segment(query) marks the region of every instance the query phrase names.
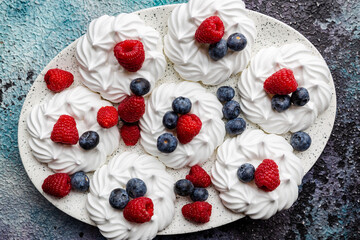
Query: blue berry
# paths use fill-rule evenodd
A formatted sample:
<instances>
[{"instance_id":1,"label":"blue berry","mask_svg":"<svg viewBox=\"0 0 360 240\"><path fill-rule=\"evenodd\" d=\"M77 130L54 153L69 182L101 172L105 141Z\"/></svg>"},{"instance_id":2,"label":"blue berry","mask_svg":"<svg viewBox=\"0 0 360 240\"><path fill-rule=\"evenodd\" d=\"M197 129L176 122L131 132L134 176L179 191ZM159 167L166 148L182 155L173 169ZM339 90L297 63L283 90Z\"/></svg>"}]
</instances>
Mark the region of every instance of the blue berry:
<instances>
[{"instance_id":1,"label":"blue berry","mask_svg":"<svg viewBox=\"0 0 360 240\"><path fill-rule=\"evenodd\" d=\"M293 148L298 151L303 151L307 150L310 146L312 141L310 136L306 133L301 131L295 133L291 136L290 143Z\"/></svg>"},{"instance_id":2,"label":"blue berry","mask_svg":"<svg viewBox=\"0 0 360 240\"><path fill-rule=\"evenodd\" d=\"M194 190L194 186L191 181L190 181L186 179L181 179L176 182L174 188L175 193L181 196L189 196Z\"/></svg>"},{"instance_id":3,"label":"blue berry","mask_svg":"<svg viewBox=\"0 0 360 240\"><path fill-rule=\"evenodd\" d=\"M246 123L244 119L242 118L238 118L230 120L225 124L226 132L230 135L238 135L242 133L243 133L246 128Z\"/></svg>"},{"instance_id":4,"label":"blue berry","mask_svg":"<svg viewBox=\"0 0 360 240\"><path fill-rule=\"evenodd\" d=\"M173 109L175 113L182 114L186 114L190 112L192 105L191 100L185 97L177 97L172 103L172 109Z\"/></svg>"},{"instance_id":5,"label":"blue berry","mask_svg":"<svg viewBox=\"0 0 360 240\"><path fill-rule=\"evenodd\" d=\"M127 192L124 189L118 188L112 191L109 198L109 202L112 207L118 209L124 209L129 201L129 197Z\"/></svg>"},{"instance_id":6,"label":"blue berry","mask_svg":"<svg viewBox=\"0 0 360 240\"><path fill-rule=\"evenodd\" d=\"M296 91L292 93L291 98L291 102L296 106L304 106L308 101L309 103L310 98L309 94L306 88L300 87L302 88L297 88L297 90Z\"/></svg>"},{"instance_id":7,"label":"blue berry","mask_svg":"<svg viewBox=\"0 0 360 240\"><path fill-rule=\"evenodd\" d=\"M243 182L246 183L252 181L254 178L255 168L252 164L246 163L240 166L237 172L238 179Z\"/></svg>"},{"instance_id":8,"label":"blue berry","mask_svg":"<svg viewBox=\"0 0 360 240\"><path fill-rule=\"evenodd\" d=\"M174 151L177 147L178 141L174 135L170 133L165 133L161 135L160 135L157 140L157 147L160 152L166 153L170 153Z\"/></svg>"},{"instance_id":9,"label":"blue berry","mask_svg":"<svg viewBox=\"0 0 360 240\"><path fill-rule=\"evenodd\" d=\"M208 191L204 188L194 188L193 192L190 195L191 200L195 202L198 201L206 201L208 197Z\"/></svg>"},{"instance_id":10,"label":"blue berry","mask_svg":"<svg viewBox=\"0 0 360 240\"><path fill-rule=\"evenodd\" d=\"M143 78L137 78L133 80L132 80L130 84L130 89L135 95L140 96L147 94L150 90L150 88L151 86L149 81Z\"/></svg>"},{"instance_id":11,"label":"blue berry","mask_svg":"<svg viewBox=\"0 0 360 240\"><path fill-rule=\"evenodd\" d=\"M126 191L131 198L136 198L141 197L145 195L147 191L147 188L145 182L138 178L133 178L129 180L126 185Z\"/></svg>"},{"instance_id":12,"label":"blue berry","mask_svg":"<svg viewBox=\"0 0 360 240\"><path fill-rule=\"evenodd\" d=\"M78 171L80 172L77 172L71 176L71 184L72 188L78 191L84 192L88 190L89 188L90 183L89 179L86 174L82 171Z\"/></svg>"},{"instance_id":13,"label":"blue berry","mask_svg":"<svg viewBox=\"0 0 360 240\"><path fill-rule=\"evenodd\" d=\"M222 59L227 53L228 50L227 43L224 39L222 39L218 42L213 44L210 44L208 52L211 59L212 59L215 61Z\"/></svg>"},{"instance_id":14,"label":"blue berry","mask_svg":"<svg viewBox=\"0 0 360 240\"><path fill-rule=\"evenodd\" d=\"M278 112L282 112L288 109L290 106L291 105L290 96L286 95L274 95L271 100L271 105L274 110Z\"/></svg>"},{"instance_id":15,"label":"blue berry","mask_svg":"<svg viewBox=\"0 0 360 240\"><path fill-rule=\"evenodd\" d=\"M83 149L88 150L95 148L98 145L100 137L99 136L97 132L92 131L88 131L84 133L83 133L79 139L79 144Z\"/></svg>"},{"instance_id":16,"label":"blue berry","mask_svg":"<svg viewBox=\"0 0 360 240\"><path fill-rule=\"evenodd\" d=\"M228 102L227 102L223 107L222 111L225 118L229 120L234 119L238 116L239 116L241 110L240 107L239 103L233 100L232 100Z\"/></svg>"},{"instance_id":17,"label":"blue berry","mask_svg":"<svg viewBox=\"0 0 360 240\"><path fill-rule=\"evenodd\" d=\"M228 86L223 86L218 89L216 94L219 101L223 102L227 102L231 100L235 95L235 91L232 87Z\"/></svg>"},{"instance_id":18,"label":"blue berry","mask_svg":"<svg viewBox=\"0 0 360 240\"><path fill-rule=\"evenodd\" d=\"M163 118L163 125L168 129L172 129L176 128L178 119L178 115L174 112L173 111L170 111L166 112L166 113Z\"/></svg>"},{"instance_id":19,"label":"blue berry","mask_svg":"<svg viewBox=\"0 0 360 240\"><path fill-rule=\"evenodd\" d=\"M228 48L234 51L241 51L245 48L247 44L247 40L245 36L243 34L239 33L233 33L228 37L227 44Z\"/></svg>"}]
</instances>

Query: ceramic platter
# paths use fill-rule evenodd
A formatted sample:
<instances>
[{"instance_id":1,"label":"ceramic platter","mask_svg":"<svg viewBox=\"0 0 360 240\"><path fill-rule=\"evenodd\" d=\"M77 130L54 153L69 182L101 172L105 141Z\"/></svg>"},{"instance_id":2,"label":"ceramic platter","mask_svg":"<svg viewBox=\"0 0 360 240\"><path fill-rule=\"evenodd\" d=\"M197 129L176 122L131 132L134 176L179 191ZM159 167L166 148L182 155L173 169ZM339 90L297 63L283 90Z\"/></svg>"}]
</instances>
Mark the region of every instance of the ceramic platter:
<instances>
[{"instance_id":1,"label":"ceramic platter","mask_svg":"<svg viewBox=\"0 0 360 240\"><path fill-rule=\"evenodd\" d=\"M40 163L33 157L28 142L29 135L26 129L26 119L34 105L41 103L53 96L53 93L48 90L44 81L44 76L48 69L55 68L60 68L72 72L75 78L75 83L70 87L80 86L78 67L75 57L76 41L75 41L57 55L45 68L37 78L27 96L21 112L18 129L18 140L21 157L24 166L31 180L36 188L54 205L62 211L79 220L92 225L95 225L90 219L85 209L86 197L86 193L80 193L73 191L67 196L61 199L55 198L44 193L41 188L44 178L54 173L45 165ZM255 22L258 34L252 49L253 56L262 48L273 46L281 46L287 43L299 42L311 49L314 55L321 56L314 46L303 36L295 30L283 23L272 18L256 12L248 11L248 16ZM220 226L232 222L241 218L243 216L234 213L224 207L221 202L217 192L213 187L209 187L209 197L208 202L212 204L213 210L210 222L200 225L189 222L184 219L181 213L182 206L191 202L188 198L178 197L176 201L175 217L170 225L160 233L161 235L186 233L204 230ZM311 136L313 143L309 150L296 154L302 161L304 166L305 172L309 171L321 154L328 140L332 130L334 122L336 110L336 100L334 84L331 78L332 98L330 106L316 121L306 132ZM163 37L167 32L167 20L170 14L176 5L170 5L142 10L136 13L149 25L155 28ZM165 82L176 82L183 81L175 71L171 62L167 59L168 63L165 74L156 84L159 85ZM135 151L139 153L145 152L139 144L134 147L126 147L121 141L120 147L106 160L108 160L124 151ZM174 170L167 168L168 172L177 180L185 177L189 170L189 168ZM229 85L236 88L236 84L240 74L237 74L221 85ZM215 154L202 166L209 172L215 160ZM258 127L247 120L247 129L257 129ZM219 86L207 87L208 91L215 93ZM236 92L235 100L239 101L239 96ZM289 134L285 134L284 137L289 140ZM90 180L93 173L89 173Z\"/></svg>"}]
</instances>

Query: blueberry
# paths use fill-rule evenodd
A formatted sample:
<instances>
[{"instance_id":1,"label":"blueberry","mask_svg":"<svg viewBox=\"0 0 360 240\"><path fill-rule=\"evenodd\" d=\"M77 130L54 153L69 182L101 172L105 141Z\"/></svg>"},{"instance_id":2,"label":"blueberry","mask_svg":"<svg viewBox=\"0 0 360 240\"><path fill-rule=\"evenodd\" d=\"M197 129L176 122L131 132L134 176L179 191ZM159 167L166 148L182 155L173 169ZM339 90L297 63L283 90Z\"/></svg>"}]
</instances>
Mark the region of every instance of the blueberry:
<instances>
[{"instance_id":1,"label":"blueberry","mask_svg":"<svg viewBox=\"0 0 360 240\"><path fill-rule=\"evenodd\" d=\"M298 151L304 151L308 149L310 147L311 143L311 138L307 133L300 131L295 133L291 136L290 143L293 148Z\"/></svg>"},{"instance_id":2,"label":"blueberry","mask_svg":"<svg viewBox=\"0 0 360 240\"><path fill-rule=\"evenodd\" d=\"M228 50L227 43L224 39L222 39L218 42L213 44L210 44L208 52L211 59L212 59L215 61L219 60L224 57L227 53Z\"/></svg>"},{"instance_id":3,"label":"blueberry","mask_svg":"<svg viewBox=\"0 0 360 240\"><path fill-rule=\"evenodd\" d=\"M191 181L190 181L186 179L181 179L176 182L174 188L175 193L181 196L189 196L194 190L194 186Z\"/></svg>"},{"instance_id":4,"label":"blueberry","mask_svg":"<svg viewBox=\"0 0 360 240\"><path fill-rule=\"evenodd\" d=\"M246 123L244 119L242 118L238 118L230 120L225 124L226 132L230 135L238 135L242 133L243 133L246 128Z\"/></svg>"},{"instance_id":5,"label":"blueberry","mask_svg":"<svg viewBox=\"0 0 360 240\"><path fill-rule=\"evenodd\" d=\"M88 131L84 133L83 133L79 139L79 144L83 149L88 150L95 148L98 145L100 137L99 136L97 132L92 131Z\"/></svg>"},{"instance_id":6,"label":"blueberry","mask_svg":"<svg viewBox=\"0 0 360 240\"><path fill-rule=\"evenodd\" d=\"M239 116L241 110L240 107L239 103L233 100L232 100L228 102L227 102L223 107L222 111L225 118L229 120L234 119L238 116Z\"/></svg>"},{"instance_id":7,"label":"blueberry","mask_svg":"<svg viewBox=\"0 0 360 240\"><path fill-rule=\"evenodd\" d=\"M228 86L223 86L218 89L216 94L219 101L223 102L227 102L231 100L235 95L235 91L232 87Z\"/></svg>"},{"instance_id":8,"label":"blueberry","mask_svg":"<svg viewBox=\"0 0 360 240\"><path fill-rule=\"evenodd\" d=\"M238 179L243 182L246 183L252 181L254 178L255 168L252 164L246 163L240 166L237 172Z\"/></svg>"},{"instance_id":9,"label":"blueberry","mask_svg":"<svg viewBox=\"0 0 360 240\"><path fill-rule=\"evenodd\" d=\"M286 110L290 107L291 103L290 100L290 96L286 95L274 95L271 100L271 105L274 110L278 112L282 112Z\"/></svg>"},{"instance_id":10,"label":"blueberry","mask_svg":"<svg viewBox=\"0 0 360 240\"><path fill-rule=\"evenodd\" d=\"M111 193L109 198L109 202L112 207L118 209L124 209L129 201L129 198L128 194L125 190L120 188L115 188Z\"/></svg>"},{"instance_id":11,"label":"blueberry","mask_svg":"<svg viewBox=\"0 0 360 240\"><path fill-rule=\"evenodd\" d=\"M161 135L160 135L157 140L157 147L160 152L166 153L170 153L174 151L177 147L178 141L174 135L170 133L165 133Z\"/></svg>"},{"instance_id":12,"label":"blueberry","mask_svg":"<svg viewBox=\"0 0 360 240\"><path fill-rule=\"evenodd\" d=\"M172 109L173 109L175 113L182 114L186 114L190 112L192 105L191 100L185 97L177 97L172 103Z\"/></svg>"},{"instance_id":13,"label":"blueberry","mask_svg":"<svg viewBox=\"0 0 360 240\"><path fill-rule=\"evenodd\" d=\"M130 84L130 89L135 95L140 96L147 94L150 90L150 88L151 86L149 81L143 78L137 78L133 80L132 80Z\"/></svg>"},{"instance_id":14,"label":"blueberry","mask_svg":"<svg viewBox=\"0 0 360 240\"><path fill-rule=\"evenodd\" d=\"M309 103L310 98L309 94L306 88L300 87L302 88L297 88L297 90L296 91L292 93L291 98L291 102L296 106L304 106L308 101Z\"/></svg>"},{"instance_id":15,"label":"blueberry","mask_svg":"<svg viewBox=\"0 0 360 240\"><path fill-rule=\"evenodd\" d=\"M191 200L195 202L198 201L206 201L208 197L208 191L204 188L194 188L193 192L190 195Z\"/></svg>"},{"instance_id":16,"label":"blueberry","mask_svg":"<svg viewBox=\"0 0 360 240\"><path fill-rule=\"evenodd\" d=\"M227 44L228 48L234 51L241 51L245 48L247 44L247 40L245 36L243 34L239 33L233 33L228 37Z\"/></svg>"},{"instance_id":17,"label":"blueberry","mask_svg":"<svg viewBox=\"0 0 360 240\"><path fill-rule=\"evenodd\" d=\"M174 112L172 111L168 111L163 117L163 125L168 129L172 129L176 128L178 119L178 115Z\"/></svg>"},{"instance_id":18,"label":"blueberry","mask_svg":"<svg viewBox=\"0 0 360 240\"><path fill-rule=\"evenodd\" d=\"M84 192L88 190L89 188L90 183L89 179L86 174L82 171L78 171L80 172L77 172L71 176L71 184L72 188L78 191Z\"/></svg>"},{"instance_id":19,"label":"blueberry","mask_svg":"<svg viewBox=\"0 0 360 240\"><path fill-rule=\"evenodd\" d=\"M138 178L133 178L129 180L126 185L126 191L131 198L136 198L141 197L145 195L147 191L147 188L145 182Z\"/></svg>"}]
</instances>

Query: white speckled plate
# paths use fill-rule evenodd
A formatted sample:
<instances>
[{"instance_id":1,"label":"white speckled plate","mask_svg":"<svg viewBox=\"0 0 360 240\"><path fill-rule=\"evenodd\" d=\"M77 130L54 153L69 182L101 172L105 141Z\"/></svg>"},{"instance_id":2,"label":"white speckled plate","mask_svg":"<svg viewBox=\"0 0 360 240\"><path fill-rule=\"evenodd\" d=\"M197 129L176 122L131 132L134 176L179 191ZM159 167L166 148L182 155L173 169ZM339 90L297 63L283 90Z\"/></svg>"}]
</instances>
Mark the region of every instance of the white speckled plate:
<instances>
[{"instance_id":1,"label":"white speckled plate","mask_svg":"<svg viewBox=\"0 0 360 240\"><path fill-rule=\"evenodd\" d=\"M44 179L49 175L53 173L47 166L38 162L32 155L28 142L29 136L26 129L26 119L33 106L45 101L49 97L53 95L46 87L43 78L48 69L58 67L69 71L73 73L75 78L75 82L72 87L80 85L78 67L75 57L75 52L76 40L66 48L50 62L37 78L27 96L21 112L18 129L18 140L20 152L23 164L31 180L37 189L53 204L58 208L69 215L86 223L95 225L90 219L85 209L86 194L78 193L73 191L66 197L62 199L55 198L43 193L41 186ZM261 48L273 46L280 46L287 43L298 42L305 44L316 55L321 56L314 46L302 35L290 27L283 23L265 15L251 11L247 13L255 22L257 27L258 35L252 51L255 55ZM212 186L208 188L210 196L208 200L213 206L213 210L210 223L201 225L193 224L185 220L181 213L182 206L191 201L183 197L177 197L175 219L166 229L159 233L163 235L168 234L178 234L199 231L223 225L242 218L242 215L235 214L228 210L222 205L217 192ZM319 157L325 146L328 140L332 130L334 122L336 110L336 99L333 81L331 81L332 93L332 98L330 106L307 131L312 138L313 143L309 150L295 154L302 160L305 171L307 173ZM144 21L159 31L163 37L167 32L167 19L175 5L165 6L142 10L137 12ZM180 77L174 70L172 64L168 62L169 63L164 77L157 82L157 86L165 82L177 82L181 81ZM144 152L142 148L138 145L130 148L121 143L120 147L111 157L125 150L140 152ZM190 169L175 170L167 169L176 179L180 179L185 177L189 170ZM213 155L203 166L209 173L215 159ZM237 80L239 75L232 77L222 85L229 85L236 87ZM258 127L248 121L247 129L256 129ZM207 87L210 92L215 92L218 87ZM288 139L290 135L287 134L283 136ZM239 99L238 93L235 98ZM89 174L90 178L93 174Z\"/></svg>"}]
</instances>

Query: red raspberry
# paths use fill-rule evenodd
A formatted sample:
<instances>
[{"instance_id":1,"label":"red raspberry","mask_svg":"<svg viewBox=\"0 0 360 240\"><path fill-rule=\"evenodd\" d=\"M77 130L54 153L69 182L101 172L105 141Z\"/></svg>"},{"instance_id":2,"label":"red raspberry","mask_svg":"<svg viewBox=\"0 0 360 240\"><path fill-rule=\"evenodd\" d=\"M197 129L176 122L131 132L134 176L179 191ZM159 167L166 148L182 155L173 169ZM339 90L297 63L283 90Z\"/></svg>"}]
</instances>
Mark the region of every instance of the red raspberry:
<instances>
[{"instance_id":1,"label":"red raspberry","mask_svg":"<svg viewBox=\"0 0 360 240\"><path fill-rule=\"evenodd\" d=\"M205 202L198 201L193 203L187 204L182 207L182 213L185 218L185 219L198 223L204 223L209 222L211 214L212 209L212 205L206 202Z\"/></svg>"},{"instance_id":2,"label":"red raspberry","mask_svg":"<svg viewBox=\"0 0 360 240\"><path fill-rule=\"evenodd\" d=\"M50 69L45 75L44 79L47 85L47 88L52 91L56 92L60 92L65 89L69 87L73 82L74 81L74 77L72 73L60 69L54 68L56 69Z\"/></svg>"},{"instance_id":3,"label":"red raspberry","mask_svg":"<svg viewBox=\"0 0 360 240\"><path fill-rule=\"evenodd\" d=\"M104 128L110 128L118 124L118 113L115 107L111 106L106 106L100 108L97 114L97 120L100 126Z\"/></svg>"},{"instance_id":4,"label":"red raspberry","mask_svg":"<svg viewBox=\"0 0 360 240\"><path fill-rule=\"evenodd\" d=\"M69 194L69 193L71 189L71 179L68 174L64 173L55 173L55 174L48 176L44 181L42 185L42 188L44 192L53 196L61 198Z\"/></svg>"},{"instance_id":5,"label":"red raspberry","mask_svg":"<svg viewBox=\"0 0 360 240\"><path fill-rule=\"evenodd\" d=\"M178 120L177 127L177 136L180 142L183 144L189 143L200 131L202 126L202 123L200 119L194 114L184 114L186 115L181 115Z\"/></svg>"},{"instance_id":6,"label":"red raspberry","mask_svg":"<svg viewBox=\"0 0 360 240\"><path fill-rule=\"evenodd\" d=\"M192 182L195 187L200 187L205 188L211 185L211 179L207 172L202 168L198 165L194 165L196 166L191 167L189 174L189 175L186 176L186 179Z\"/></svg>"},{"instance_id":7,"label":"red raspberry","mask_svg":"<svg viewBox=\"0 0 360 240\"><path fill-rule=\"evenodd\" d=\"M131 72L135 72L139 70L142 66L145 59L145 53L143 45L140 41L136 40L124 40L126 41L119 42L114 48L114 54L120 65L128 71Z\"/></svg>"},{"instance_id":8,"label":"red raspberry","mask_svg":"<svg viewBox=\"0 0 360 240\"><path fill-rule=\"evenodd\" d=\"M265 80L264 84L264 88L267 93L272 94L285 95L289 94L293 92L297 89L298 85L296 81L292 70L284 68L283 68L272 75Z\"/></svg>"},{"instance_id":9,"label":"red raspberry","mask_svg":"<svg viewBox=\"0 0 360 240\"><path fill-rule=\"evenodd\" d=\"M61 115L55 124L54 123L53 129L51 135L51 140L58 143L62 143L66 144L73 145L77 144L79 137L78 131L76 127L76 123L74 118L68 115Z\"/></svg>"},{"instance_id":10,"label":"red raspberry","mask_svg":"<svg viewBox=\"0 0 360 240\"><path fill-rule=\"evenodd\" d=\"M224 25L221 19L217 16L211 16L203 21L196 31L195 36L196 41L200 43L208 43L210 44L219 42L222 38L224 34Z\"/></svg>"},{"instance_id":11,"label":"red raspberry","mask_svg":"<svg viewBox=\"0 0 360 240\"><path fill-rule=\"evenodd\" d=\"M261 189L266 192L270 192L276 189L280 184L280 179L278 167L276 163L272 160L270 159L266 159L256 168L254 176L255 180L255 184Z\"/></svg>"},{"instance_id":12,"label":"red raspberry","mask_svg":"<svg viewBox=\"0 0 360 240\"><path fill-rule=\"evenodd\" d=\"M141 197L130 200L124 209L123 214L124 218L130 222L143 223L150 221L153 214L154 209L153 208L153 203L151 199L146 197Z\"/></svg>"},{"instance_id":13,"label":"red raspberry","mask_svg":"<svg viewBox=\"0 0 360 240\"><path fill-rule=\"evenodd\" d=\"M142 117L145 112L145 105L144 98L141 96L130 96L126 98L119 104L118 109L118 111L120 118L126 122L131 123L136 122Z\"/></svg>"},{"instance_id":14,"label":"red raspberry","mask_svg":"<svg viewBox=\"0 0 360 240\"><path fill-rule=\"evenodd\" d=\"M121 127L120 132L121 136L126 146L131 146L135 145L138 141L140 137L140 129L138 125L136 124L125 124Z\"/></svg>"}]
</instances>

